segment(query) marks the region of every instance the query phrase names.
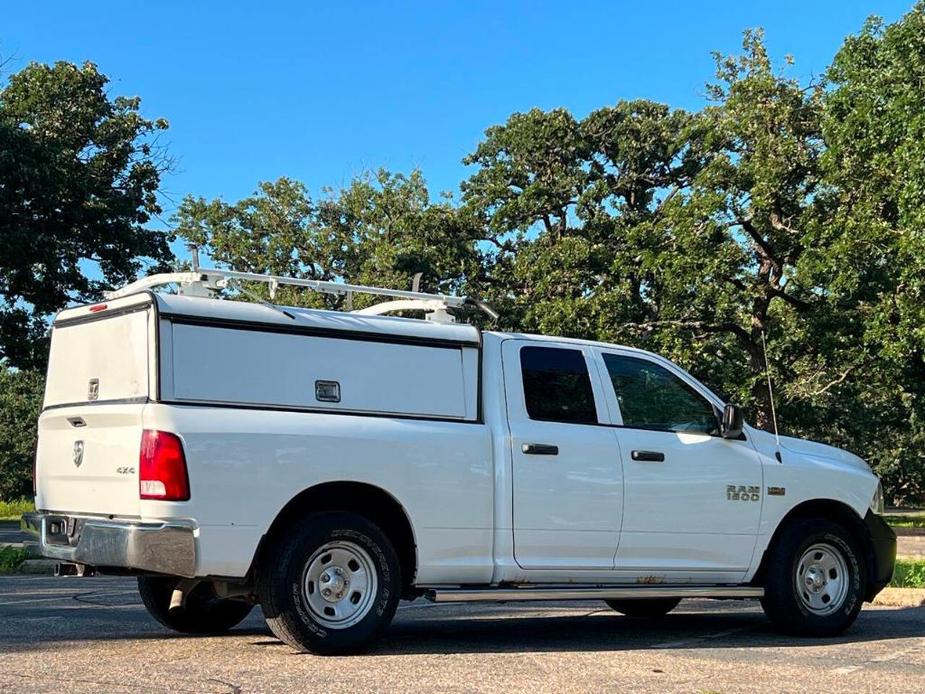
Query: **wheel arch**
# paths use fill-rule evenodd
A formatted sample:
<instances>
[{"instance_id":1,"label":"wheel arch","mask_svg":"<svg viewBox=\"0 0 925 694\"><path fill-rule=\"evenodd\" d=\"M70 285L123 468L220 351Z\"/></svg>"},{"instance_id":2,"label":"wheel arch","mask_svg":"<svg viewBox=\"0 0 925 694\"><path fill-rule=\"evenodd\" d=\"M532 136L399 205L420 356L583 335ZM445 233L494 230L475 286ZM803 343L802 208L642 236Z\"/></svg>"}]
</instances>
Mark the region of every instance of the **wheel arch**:
<instances>
[{"instance_id":1,"label":"wheel arch","mask_svg":"<svg viewBox=\"0 0 925 694\"><path fill-rule=\"evenodd\" d=\"M372 484L354 481L329 481L304 489L287 502L276 516L267 531L260 540L250 572L251 576L262 555L275 539L284 533L287 526L312 513L328 511L346 511L363 516L380 527L393 543L400 562L404 596L411 597L414 593L414 585L417 568L417 546L413 527L407 510L392 494L380 487Z\"/></svg>"},{"instance_id":2,"label":"wheel arch","mask_svg":"<svg viewBox=\"0 0 925 694\"><path fill-rule=\"evenodd\" d=\"M752 584L759 585L763 583L771 551L787 525L797 520L808 518L822 518L840 524L854 536L860 545L865 565L865 577L868 587L874 579L876 564L873 542L863 518L850 506L844 502L832 499L819 498L803 501L792 508L779 522L770 540L765 548L758 568L752 580Z\"/></svg>"}]
</instances>

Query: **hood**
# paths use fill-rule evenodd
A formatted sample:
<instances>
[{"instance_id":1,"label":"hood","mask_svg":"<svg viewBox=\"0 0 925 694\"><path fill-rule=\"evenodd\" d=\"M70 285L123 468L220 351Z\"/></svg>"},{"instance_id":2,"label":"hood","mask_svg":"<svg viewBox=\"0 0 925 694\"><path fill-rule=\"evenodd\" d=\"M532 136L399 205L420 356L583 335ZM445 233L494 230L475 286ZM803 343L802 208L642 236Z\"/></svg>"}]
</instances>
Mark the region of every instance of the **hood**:
<instances>
[{"instance_id":1,"label":"hood","mask_svg":"<svg viewBox=\"0 0 925 694\"><path fill-rule=\"evenodd\" d=\"M813 441L786 436L780 436L781 449L786 463L786 455L790 453L797 454L804 460L808 462L814 462L825 465L836 465L870 473L872 469L862 458L845 450L829 445ZM750 433L756 446L761 452L773 457L776 446L774 435L766 431L751 429Z\"/></svg>"}]
</instances>

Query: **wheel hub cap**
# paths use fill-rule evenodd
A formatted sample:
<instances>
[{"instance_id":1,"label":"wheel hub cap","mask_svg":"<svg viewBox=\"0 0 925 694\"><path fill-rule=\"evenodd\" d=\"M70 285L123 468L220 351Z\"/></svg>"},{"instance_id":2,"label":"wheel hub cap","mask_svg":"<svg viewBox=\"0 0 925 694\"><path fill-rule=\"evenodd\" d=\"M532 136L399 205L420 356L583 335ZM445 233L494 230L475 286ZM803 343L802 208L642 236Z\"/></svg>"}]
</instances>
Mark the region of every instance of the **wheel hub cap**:
<instances>
[{"instance_id":1,"label":"wheel hub cap","mask_svg":"<svg viewBox=\"0 0 925 694\"><path fill-rule=\"evenodd\" d=\"M345 629L362 620L371 610L377 591L377 576L372 559L363 547L347 540L327 543L314 552L306 564L303 576L303 601L311 613L312 618L324 626L333 629Z\"/></svg>"},{"instance_id":2,"label":"wheel hub cap","mask_svg":"<svg viewBox=\"0 0 925 694\"><path fill-rule=\"evenodd\" d=\"M320 582L322 597L329 602L335 603L343 598L350 583L343 568L338 565L330 569L321 574Z\"/></svg>"},{"instance_id":3,"label":"wheel hub cap","mask_svg":"<svg viewBox=\"0 0 925 694\"><path fill-rule=\"evenodd\" d=\"M826 585L826 579L822 567L813 564L806 572L805 582L807 587L813 592L820 592L818 591Z\"/></svg>"},{"instance_id":4,"label":"wheel hub cap","mask_svg":"<svg viewBox=\"0 0 925 694\"><path fill-rule=\"evenodd\" d=\"M827 543L819 543L808 548L801 557L796 566L795 585L797 596L804 607L817 615L828 615L839 609L843 604L848 594L850 578L845 557L840 549Z\"/></svg>"}]
</instances>

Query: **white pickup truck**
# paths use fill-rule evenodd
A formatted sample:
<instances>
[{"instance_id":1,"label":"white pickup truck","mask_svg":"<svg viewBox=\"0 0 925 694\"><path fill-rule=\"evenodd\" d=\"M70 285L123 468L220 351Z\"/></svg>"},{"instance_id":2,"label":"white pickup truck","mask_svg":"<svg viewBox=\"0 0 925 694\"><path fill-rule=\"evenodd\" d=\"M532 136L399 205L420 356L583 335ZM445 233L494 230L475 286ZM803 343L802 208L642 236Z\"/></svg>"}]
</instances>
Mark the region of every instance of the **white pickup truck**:
<instances>
[{"instance_id":1,"label":"white pickup truck","mask_svg":"<svg viewBox=\"0 0 925 694\"><path fill-rule=\"evenodd\" d=\"M759 599L772 622L790 633L827 636L841 632L892 578L896 537L881 517L883 502L878 479L856 455L818 443L775 436L743 424L740 412L670 361L645 351L591 341L485 331L450 321L450 312L468 300L212 270L149 277L115 293L105 303L62 310L54 322L36 461L36 513L23 519L43 553L73 571L137 575L142 600L156 620L181 632L214 632L233 628L259 603L272 631L293 648L320 654L362 650L387 628L400 600L473 601L596 599L631 617L663 616L685 598ZM382 293L394 300L355 312L324 311L211 298L210 292L240 280L300 284L316 291ZM430 320L375 315L424 308ZM158 293L152 289L173 281L180 293Z\"/></svg>"}]
</instances>

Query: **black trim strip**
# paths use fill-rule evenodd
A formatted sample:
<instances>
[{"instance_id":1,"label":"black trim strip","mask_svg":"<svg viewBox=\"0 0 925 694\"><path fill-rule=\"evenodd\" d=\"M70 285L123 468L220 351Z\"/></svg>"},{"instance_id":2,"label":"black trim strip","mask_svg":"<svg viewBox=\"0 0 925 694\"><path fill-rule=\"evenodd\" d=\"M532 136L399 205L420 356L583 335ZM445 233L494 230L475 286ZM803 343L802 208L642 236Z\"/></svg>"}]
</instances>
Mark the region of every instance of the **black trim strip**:
<instances>
[{"instance_id":1,"label":"black trim strip","mask_svg":"<svg viewBox=\"0 0 925 694\"><path fill-rule=\"evenodd\" d=\"M273 405L269 404L225 403L202 401L164 400L157 403L167 406L246 410L258 410L303 413L331 415L415 420L464 424L483 424L479 420L400 413L388 413L361 411L353 411L305 407Z\"/></svg>"},{"instance_id":2,"label":"black trim strip","mask_svg":"<svg viewBox=\"0 0 925 694\"><path fill-rule=\"evenodd\" d=\"M152 299L153 311L153 322L154 322L152 339L154 343L154 364L149 366L149 371L153 366L155 373L155 391L153 395L153 401L159 401L162 395L161 360L160 310L157 297L153 292L148 291Z\"/></svg>"},{"instance_id":3,"label":"black trim strip","mask_svg":"<svg viewBox=\"0 0 925 694\"><path fill-rule=\"evenodd\" d=\"M573 422L557 420L544 420L529 418L530 421L539 422L546 422L571 425L576 426L587 426L629 430L665 434L695 434L707 436L712 438L733 441L749 441L744 432L738 437L726 439L719 434L705 434L704 432L692 431L681 431L665 429L656 429L636 426L632 426L602 422Z\"/></svg>"},{"instance_id":4,"label":"black trim strip","mask_svg":"<svg viewBox=\"0 0 925 694\"><path fill-rule=\"evenodd\" d=\"M50 405L43 407L42 412L58 409L78 407L95 407L109 405L144 404L151 402L150 398L146 396L140 396L128 398L115 398L106 400L86 401L80 401Z\"/></svg>"},{"instance_id":5,"label":"black trim strip","mask_svg":"<svg viewBox=\"0 0 925 694\"><path fill-rule=\"evenodd\" d=\"M476 396L477 400L476 407L476 420L480 423L484 421L483 400L483 364L484 344L482 331L479 329L479 341L476 370L477 368L477 387Z\"/></svg>"},{"instance_id":6,"label":"black trim strip","mask_svg":"<svg viewBox=\"0 0 925 694\"><path fill-rule=\"evenodd\" d=\"M161 311L159 315L176 324L254 331L259 332L290 334L372 342L455 349L470 348L478 349L480 345L479 341L456 340L404 335L395 335L382 333L334 328L321 328L310 326L269 323L265 322L200 316L171 313Z\"/></svg>"},{"instance_id":7,"label":"black trim strip","mask_svg":"<svg viewBox=\"0 0 925 694\"><path fill-rule=\"evenodd\" d=\"M57 320L52 323L52 328L55 329L104 320L138 312L150 310L152 303L145 303L128 306L120 309L111 311L105 310L95 313L61 320Z\"/></svg>"}]
</instances>

